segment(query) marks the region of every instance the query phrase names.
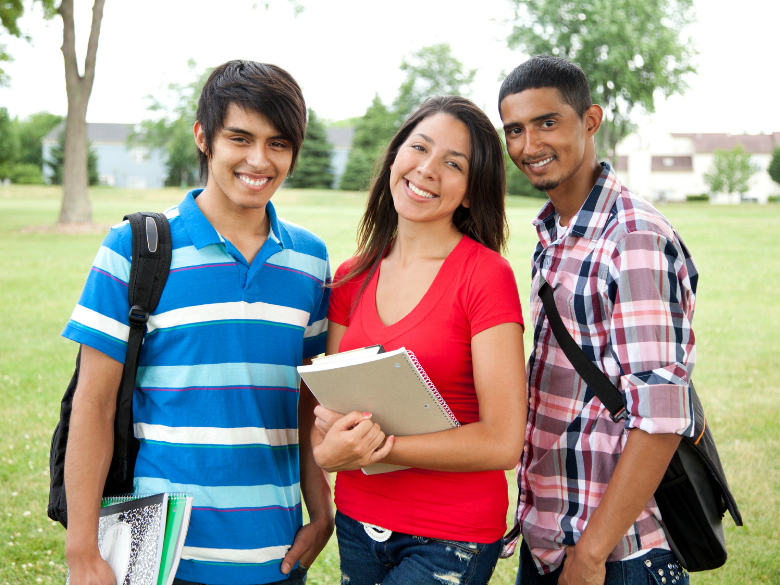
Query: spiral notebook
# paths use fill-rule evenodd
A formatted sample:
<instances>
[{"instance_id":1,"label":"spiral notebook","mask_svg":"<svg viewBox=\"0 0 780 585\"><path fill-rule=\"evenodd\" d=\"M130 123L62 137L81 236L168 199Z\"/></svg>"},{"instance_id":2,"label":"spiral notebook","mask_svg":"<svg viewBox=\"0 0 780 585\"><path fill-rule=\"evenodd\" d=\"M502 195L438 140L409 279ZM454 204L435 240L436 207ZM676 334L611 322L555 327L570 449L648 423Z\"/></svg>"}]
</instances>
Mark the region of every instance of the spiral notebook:
<instances>
[{"instance_id":1,"label":"spiral notebook","mask_svg":"<svg viewBox=\"0 0 780 585\"><path fill-rule=\"evenodd\" d=\"M152 495L144 494L134 494L102 498L98 528L98 543L101 556L113 569L117 585L172 585L180 559L188 527L193 497L185 493L161 493Z\"/></svg>"},{"instance_id":2,"label":"spiral notebook","mask_svg":"<svg viewBox=\"0 0 780 585\"><path fill-rule=\"evenodd\" d=\"M404 348L382 353L372 347L368 352L344 352L343 359L334 360L339 354L328 356L319 364L317 359L309 366L299 366L298 370L308 387L320 403L328 409L342 413L355 411L372 413L372 421L378 423L385 434L399 436L431 433L458 427L459 423L412 352ZM377 463L363 469L364 473L370 475L400 470L408 467Z\"/></svg>"}]
</instances>

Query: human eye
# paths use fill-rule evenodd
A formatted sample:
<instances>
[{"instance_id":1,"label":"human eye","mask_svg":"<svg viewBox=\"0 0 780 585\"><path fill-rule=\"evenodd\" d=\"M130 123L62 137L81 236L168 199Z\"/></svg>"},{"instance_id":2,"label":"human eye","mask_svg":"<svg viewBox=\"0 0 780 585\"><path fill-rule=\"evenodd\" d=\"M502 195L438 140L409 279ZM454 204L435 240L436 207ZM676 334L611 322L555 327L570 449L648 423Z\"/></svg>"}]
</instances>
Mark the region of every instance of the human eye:
<instances>
[{"instance_id":1,"label":"human eye","mask_svg":"<svg viewBox=\"0 0 780 585\"><path fill-rule=\"evenodd\" d=\"M233 142L237 144L247 144L248 142L247 138L241 135L234 135L229 139Z\"/></svg>"},{"instance_id":2,"label":"human eye","mask_svg":"<svg viewBox=\"0 0 780 585\"><path fill-rule=\"evenodd\" d=\"M518 127L513 127L506 133L510 136L518 136L522 134L522 129Z\"/></svg>"},{"instance_id":3,"label":"human eye","mask_svg":"<svg viewBox=\"0 0 780 585\"><path fill-rule=\"evenodd\" d=\"M554 120L546 120L542 123L542 127L545 128L550 128L554 126L555 122Z\"/></svg>"},{"instance_id":4,"label":"human eye","mask_svg":"<svg viewBox=\"0 0 780 585\"><path fill-rule=\"evenodd\" d=\"M286 142L280 141L274 141L270 143L270 146L281 150L285 149L289 146Z\"/></svg>"},{"instance_id":5,"label":"human eye","mask_svg":"<svg viewBox=\"0 0 780 585\"><path fill-rule=\"evenodd\" d=\"M460 164L454 161L448 161L447 164L448 165L452 168L457 169L455 170L461 171L463 170Z\"/></svg>"},{"instance_id":6,"label":"human eye","mask_svg":"<svg viewBox=\"0 0 780 585\"><path fill-rule=\"evenodd\" d=\"M425 146L419 143L413 143L415 144L411 144L410 147L421 152L426 152Z\"/></svg>"}]
</instances>

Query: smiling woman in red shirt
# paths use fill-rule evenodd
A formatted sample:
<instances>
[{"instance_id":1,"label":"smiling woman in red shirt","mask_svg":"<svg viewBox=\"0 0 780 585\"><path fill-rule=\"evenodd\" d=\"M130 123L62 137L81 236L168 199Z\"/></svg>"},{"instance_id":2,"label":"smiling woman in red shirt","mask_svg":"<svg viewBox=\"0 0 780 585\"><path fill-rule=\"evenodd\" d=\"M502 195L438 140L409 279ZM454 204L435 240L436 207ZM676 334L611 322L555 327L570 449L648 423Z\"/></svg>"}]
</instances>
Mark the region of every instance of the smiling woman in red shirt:
<instances>
[{"instance_id":1,"label":"smiling woman in red shirt","mask_svg":"<svg viewBox=\"0 0 780 585\"><path fill-rule=\"evenodd\" d=\"M527 403L522 337L523 321L516 283L508 262L501 256L507 233L504 203L506 181L501 141L486 115L469 100L448 95L427 100L405 122L390 144L373 186L360 227L358 253L336 271L330 303L327 354L381 343L388 351L402 347L413 351L462 426L455 429L422 435L387 438L367 413L338 414L318 406L312 437L316 461L327 471L338 471L335 494L342 580L353 585L383 583L486 583L493 572L506 526L507 488L504 470L514 468L520 456ZM379 460L412 468L367 477L359 469Z\"/></svg>"}]
</instances>

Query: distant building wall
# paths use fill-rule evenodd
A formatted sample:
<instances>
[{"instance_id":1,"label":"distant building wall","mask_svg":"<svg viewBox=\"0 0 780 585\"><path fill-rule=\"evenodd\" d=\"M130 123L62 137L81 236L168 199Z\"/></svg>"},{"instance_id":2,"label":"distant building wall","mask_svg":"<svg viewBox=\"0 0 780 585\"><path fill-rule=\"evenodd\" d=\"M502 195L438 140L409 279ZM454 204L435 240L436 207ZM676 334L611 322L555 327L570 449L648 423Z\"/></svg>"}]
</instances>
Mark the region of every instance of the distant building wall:
<instances>
[{"instance_id":1,"label":"distant building wall","mask_svg":"<svg viewBox=\"0 0 780 585\"><path fill-rule=\"evenodd\" d=\"M326 128L326 133L328 141L332 146L331 157L331 167L334 177L333 187L338 188L341 177L345 170L355 130L353 127L345 128L332 128Z\"/></svg>"},{"instance_id":2,"label":"distant building wall","mask_svg":"<svg viewBox=\"0 0 780 585\"><path fill-rule=\"evenodd\" d=\"M650 125L624 139L615 149L618 156L617 175L636 193L650 201L684 201L687 195L699 195L710 191L704 179L705 174L711 170L715 149L731 150L736 144L741 144L751 155L751 161L756 167L756 173L752 176L744 199L765 203L769 196L780 193L780 186L772 180L767 171L774 147L780 146L780 133L756 135L704 134L670 134ZM740 203L740 195L711 194L713 203Z\"/></svg>"},{"instance_id":3,"label":"distant building wall","mask_svg":"<svg viewBox=\"0 0 780 585\"><path fill-rule=\"evenodd\" d=\"M158 149L151 150L142 146L128 147L126 141L127 137L132 129L132 125L124 124L87 124L88 139L97 156L98 175L102 184L116 187L142 189L163 187L167 177L166 154ZM51 151L56 145L62 128L58 127L47 135L42 141L44 160L51 160ZM43 170L44 178L49 182L53 174L50 167L44 163Z\"/></svg>"}]
</instances>

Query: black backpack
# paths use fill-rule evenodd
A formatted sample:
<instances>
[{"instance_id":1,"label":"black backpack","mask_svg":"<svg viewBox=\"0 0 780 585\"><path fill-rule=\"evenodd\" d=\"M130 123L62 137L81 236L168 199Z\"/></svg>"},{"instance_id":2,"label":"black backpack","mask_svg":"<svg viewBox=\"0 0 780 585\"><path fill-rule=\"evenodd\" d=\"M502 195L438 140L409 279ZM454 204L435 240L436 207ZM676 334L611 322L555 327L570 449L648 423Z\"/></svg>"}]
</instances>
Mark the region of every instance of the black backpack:
<instances>
[{"instance_id":1,"label":"black backpack","mask_svg":"<svg viewBox=\"0 0 780 585\"><path fill-rule=\"evenodd\" d=\"M132 256L128 292L131 309L128 316L130 328L125 364L117 397L117 407L114 426L114 452L102 496L107 496L132 492L134 466L139 445L132 428L132 401L139 356L149 316L157 307L169 273L172 254L170 230L167 219L163 214L140 212L125 216L132 228ZM50 454L50 491L47 512L50 519L60 522L67 529L67 506L64 482L64 469L73 399L79 378L81 349L79 351L74 372L61 403L60 420L53 433Z\"/></svg>"},{"instance_id":2,"label":"black backpack","mask_svg":"<svg viewBox=\"0 0 780 585\"><path fill-rule=\"evenodd\" d=\"M742 518L725 476L710 428L706 423L703 408L691 381L690 386L693 404L694 438L683 437L654 495L661 514L663 528L670 546L681 566L691 572L715 569L726 563L727 553L722 520L727 510L738 527L743 525ZM613 421L623 420L627 417L621 393L601 370L591 361L565 328L556 306L551 286L542 277L539 292L550 326L558 344L577 372L608 410Z\"/></svg>"}]
</instances>

